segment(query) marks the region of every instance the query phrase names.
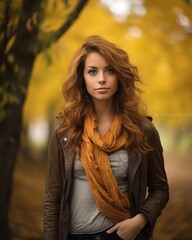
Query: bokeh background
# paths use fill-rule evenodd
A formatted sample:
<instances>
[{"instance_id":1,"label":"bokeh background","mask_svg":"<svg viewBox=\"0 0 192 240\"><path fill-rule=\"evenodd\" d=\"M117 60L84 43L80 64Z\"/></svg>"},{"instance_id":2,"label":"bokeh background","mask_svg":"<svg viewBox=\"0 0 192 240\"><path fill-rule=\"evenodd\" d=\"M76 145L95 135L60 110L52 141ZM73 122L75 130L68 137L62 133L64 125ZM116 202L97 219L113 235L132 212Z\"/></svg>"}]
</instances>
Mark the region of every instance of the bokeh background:
<instances>
[{"instance_id":1,"label":"bokeh background","mask_svg":"<svg viewBox=\"0 0 192 240\"><path fill-rule=\"evenodd\" d=\"M153 121L159 131L164 149L165 162L170 188L170 201L157 222L154 234L154 240L192 240L192 161L191 157L192 149L192 64L192 1L180 0L171 0L167 1L157 0L152 1L148 0L89 0L79 17L62 37L43 52L37 55L33 69L26 101L23 112L23 123L22 142L14 173L14 181L9 218L13 239L22 240L43 240L43 208L46 168L47 146L51 129L57 113L61 111L63 104L61 89L63 79L69 63L75 52L85 39L91 35L100 35L115 43L127 51L133 64L137 66L140 76L145 84L143 88L144 92L142 98L147 105L149 115L153 117ZM65 1L69 3L64 6L62 1L50 0L44 6L44 20L41 25L44 32L56 29L78 1ZM18 1L19 5L23 1Z\"/></svg>"}]
</instances>

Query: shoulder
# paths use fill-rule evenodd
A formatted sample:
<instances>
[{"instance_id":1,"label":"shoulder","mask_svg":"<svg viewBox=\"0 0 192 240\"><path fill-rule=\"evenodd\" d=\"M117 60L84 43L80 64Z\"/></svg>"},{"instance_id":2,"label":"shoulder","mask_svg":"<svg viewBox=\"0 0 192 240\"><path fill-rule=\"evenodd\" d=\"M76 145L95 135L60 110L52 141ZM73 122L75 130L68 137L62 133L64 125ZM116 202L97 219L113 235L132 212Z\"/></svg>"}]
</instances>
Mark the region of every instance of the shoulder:
<instances>
[{"instance_id":1,"label":"shoulder","mask_svg":"<svg viewBox=\"0 0 192 240\"><path fill-rule=\"evenodd\" d=\"M145 120L145 122L144 120L141 126L141 129L143 133L143 134L146 138L151 139L149 138L159 137L159 133L156 127L153 123L152 121L153 121L152 117L151 116L147 116Z\"/></svg>"},{"instance_id":2,"label":"shoulder","mask_svg":"<svg viewBox=\"0 0 192 240\"><path fill-rule=\"evenodd\" d=\"M52 133L52 137L56 139L57 139L58 142L62 142L63 139L65 139L67 134L66 133L63 129L63 127L64 115L61 113L59 113L56 117L54 123L53 122Z\"/></svg>"},{"instance_id":3,"label":"shoulder","mask_svg":"<svg viewBox=\"0 0 192 240\"><path fill-rule=\"evenodd\" d=\"M159 133L155 125L153 124L152 119L151 117L147 117L145 121L142 123L142 127L141 127L143 135L149 145L154 148L161 147L161 142Z\"/></svg>"}]
</instances>

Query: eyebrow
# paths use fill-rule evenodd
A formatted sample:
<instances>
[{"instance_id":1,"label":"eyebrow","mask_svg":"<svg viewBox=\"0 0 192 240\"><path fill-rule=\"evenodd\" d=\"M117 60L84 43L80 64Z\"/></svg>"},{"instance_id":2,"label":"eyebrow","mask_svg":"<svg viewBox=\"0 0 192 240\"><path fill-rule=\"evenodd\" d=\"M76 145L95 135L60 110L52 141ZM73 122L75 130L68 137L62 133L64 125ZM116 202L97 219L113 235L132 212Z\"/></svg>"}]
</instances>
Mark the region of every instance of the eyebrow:
<instances>
[{"instance_id":1,"label":"eyebrow","mask_svg":"<svg viewBox=\"0 0 192 240\"><path fill-rule=\"evenodd\" d=\"M93 66L87 66L87 68L91 68L96 69L99 67ZM105 69L109 68L113 68L112 67L111 65L107 65L105 68Z\"/></svg>"},{"instance_id":2,"label":"eyebrow","mask_svg":"<svg viewBox=\"0 0 192 240\"><path fill-rule=\"evenodd\" d=\"M87 66L87 68L91 68L96 69L98 68L94 66Z\"/></svg>"}]
</instances>

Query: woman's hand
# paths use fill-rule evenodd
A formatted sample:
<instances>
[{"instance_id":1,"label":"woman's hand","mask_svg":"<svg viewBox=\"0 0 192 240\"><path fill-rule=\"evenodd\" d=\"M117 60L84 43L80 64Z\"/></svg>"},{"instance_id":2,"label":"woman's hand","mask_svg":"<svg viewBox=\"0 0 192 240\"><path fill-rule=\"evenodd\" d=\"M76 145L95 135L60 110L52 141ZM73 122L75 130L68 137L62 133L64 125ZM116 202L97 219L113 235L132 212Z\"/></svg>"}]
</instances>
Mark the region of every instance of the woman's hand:
<instances>
[{"instance_id":1,"label":"woman's hand","mask_svg":"<svg viewBox=\"0 0 192 240\"><path fill-rule=\"evenodd\" d=\"M143 227L147 224L147 220L145 216L142 214L140 213L135 216L135 217L129 219L123 220L125 221L120 222L108 230L107 231L108 234L110 234L114 232L118 232L116 233L124 240L134 240L137 236Z\"/></svg>"}]
</instances>

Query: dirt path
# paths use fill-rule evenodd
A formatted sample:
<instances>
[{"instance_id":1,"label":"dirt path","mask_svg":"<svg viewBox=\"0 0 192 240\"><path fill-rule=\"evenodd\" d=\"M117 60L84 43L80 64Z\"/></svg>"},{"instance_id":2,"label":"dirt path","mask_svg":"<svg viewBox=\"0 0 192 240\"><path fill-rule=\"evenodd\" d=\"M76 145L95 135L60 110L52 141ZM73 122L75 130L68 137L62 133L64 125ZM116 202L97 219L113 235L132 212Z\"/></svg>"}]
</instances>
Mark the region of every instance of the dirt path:
<instances>
[{"instance_id":1,"label":"dirt path","mask_svg":"<svg viewBox=\"0 0 192 240\"><path fill-rule=\"evenodd\" d=\"M155 233L156 238L153 239L158 240L192 240L192 159L190 155L182 155L170 154L165 156L166 162L166 166L169 183L170 189L170 199L168 204L162 215L159 219L156 226Z\"/></svg>"},{"instance_id":2,"label":"dirt path","mask_svg":"<svg viewBox=\"0 0 192 240\"><path fill-rule=\"evenodd\" d=\"M34 166L29 163L25 161L19 161L15 172L14 179L14 183L13 194L10 213L10 224L14 238L14 240L43 240L43 235L42 231L43 227L43 204L44 198L45 176L45 170L36 166Z\"/></svg>"},{"instance_id":3,"label":"dirt path","mask_svg":"<svg viewBox=\"0 0 192 240\"><path fill-rule=\"evenodd\" d=\"M157 223L154 234L154 240L192 240L192 160L190 156L183 155L165 154L166 163L165 161L170 187L170 200L167 206ZM15 240L43 240L43 235L42 231L43 225L43 205L44 195L45 173L45 169L34 166L27 162L20 160L17 165L14 177L14 186L10 214L10 225Z\"/></svg>"}]
</instances>

